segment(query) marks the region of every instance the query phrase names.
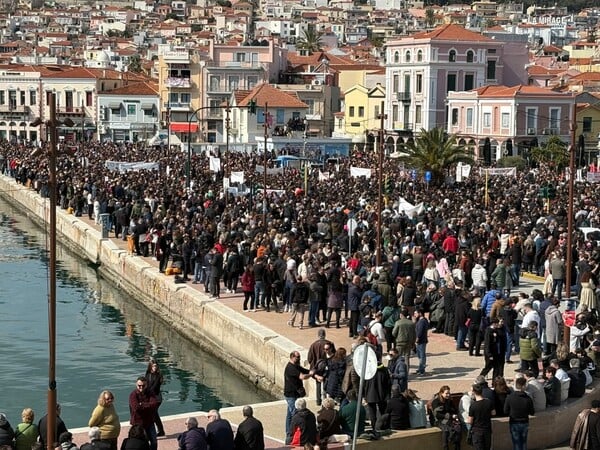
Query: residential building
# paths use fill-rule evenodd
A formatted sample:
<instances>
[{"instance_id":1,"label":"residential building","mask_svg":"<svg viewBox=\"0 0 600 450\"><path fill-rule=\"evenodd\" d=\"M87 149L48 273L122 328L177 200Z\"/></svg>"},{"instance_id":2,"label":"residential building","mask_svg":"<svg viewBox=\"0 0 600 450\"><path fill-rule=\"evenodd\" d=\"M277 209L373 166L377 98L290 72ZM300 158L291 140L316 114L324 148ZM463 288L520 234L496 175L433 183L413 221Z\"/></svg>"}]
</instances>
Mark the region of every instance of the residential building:
<instances>
[{"instance_id":1,"label":"residential building","mask_svg":"<svg viewBox=\"0 0 600 450\"><path fill-rule=\"evenodd\" d=\"M308 105L300 100L295 91L285 91L266 83L262 83L249 90L234 90L229 98L231 107L230 126L230 143L235 144L254 143L265 136L265 122L268 136L286 136L288 132L302 131L305 126L305 120L308 109ZM250 110L250 101L255 102L256 108L255 115ZM222 126L226 126L225 119Z\"/></svg>"},{"instance_id":2,"label":"residential building","mask_svg":"<svg viewBox=\"0 0 600 450\"><path fill-rule=\"evenodd\" d=\"M490 85L469 91L457 92L449 92L447 100L448 110L447 132L458 136L460 143L471 148L477 158L492 162L504 156L520 155L527 157L528 149L545 141L551 136L558 136L565 142L570 142L571 126L575 104L575 96L570 93L559 92L535 86L518 85L510 87ZM490 155L485 154L486 147L490 150Z\"/></svg>"},{"instance_id":3,"label":"residential building","mask_svg":"<svg viewBox=\"0 0 600 450\"><path fill-rule=\"evenodd\" d=\"M158 84L154 82L135 82L107 91L99 92L97 98L99 115L97 119L98 129L98 139L102 141L107 140L115 142L135 142L148 140L158 132L160 125L160 99L158 93Z\"/></svg>"},{"instance_id":4,"label":"residential building","mask_svg":"<svg viewBox=\"0 0 600 450\"><path fill-rule=\"evenodd\" d=\"M593 162L597 163L600 152L600 98L593 98L593 103L580 103L578 97L577 110L577 126L576 130L577 136L577 167L591 164Z\"/></svg>"},{"instance_id":5,"label":"residential building","mask_svg":"<svg viewBox=\"0 0 600 450\"><path fill-rule=\"evenodd\" d=\"M382 104L385 104L385 87L378 83L374 87L370 88L360 85L356 85L344 92L344 109L340 113L336 115L336 136L351 137L355 143L365 143L368 131L381 128L380 115L383 111Z\"/></svg>"},{"instance_id":6,"label":"residential building","mask_svg":"<svg viewBox=\"0 0 600 450\"><path fill-rule=\"evenodd\" d=\"M411 36L388 42L386 49L386 110L387 116L386 129L406 132L412 130L428 129L446 126L447 118L446 97L450 91L468 91L486 85L507 85L524 84L528 81L525 66L528 61L527 47L522 43L509 43L487 37L453 24L441 26L431 31L417 33ZM505 58L506 48L510 48L510 59Z\"/></svg>"}]
</instances>

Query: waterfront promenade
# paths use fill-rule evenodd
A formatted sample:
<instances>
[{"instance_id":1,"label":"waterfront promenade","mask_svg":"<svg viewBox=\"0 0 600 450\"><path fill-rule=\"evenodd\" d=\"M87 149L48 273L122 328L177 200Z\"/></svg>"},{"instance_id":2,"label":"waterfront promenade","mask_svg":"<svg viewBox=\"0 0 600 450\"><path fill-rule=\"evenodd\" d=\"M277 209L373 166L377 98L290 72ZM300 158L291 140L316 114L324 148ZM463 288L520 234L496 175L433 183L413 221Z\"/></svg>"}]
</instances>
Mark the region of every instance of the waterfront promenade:
<instances>
[{"instance_id":1,"label":"waterfront promenade","mask_svg":"<svg viewBox=\"0 0 600 450\"><path fill-rule=\"evenodd\" d=\"M427 348L428 357L427 376L417 378L412 367L409 382L409 388L417 391L420 398L428 400L445 384L449 385L453 392L466 392L484 365L483 358L470 357L467 352L455 350L455 342L449 337L442 334L430 334L430 341ZM229 294L222 289L219 302L235 311L291 340L301 349L307 349L316 338L318 328L306 328L302 330L287 325L288 314L262 311L244 313L242 307L243 296L240 292L236 294ZM284 443L285 402L281 400L275 402L253 405L256 417L263 422L268 448L272 449L285 448ZM176 436L185 430L184 422L186 417L197 416L201 425L206 423L206 410L197 412L184 412L180 415L172 416L164 420L167 437L159 439L159 449L170 450L177 448ZM327 329L327 337L339 347L344 347L349 350L352 342L345 327L338 329L334 327ZM222 414L235 426L243 419L240 406L222 409ZM528 292L542 284L537 277L525 277L521 289ZM505 369L506 377L512 380L517 364L506 364ZM87 440L86 429L81 429L76 435L75 442L81 444ZM185 288L195 290L203 294L205 286L188 282ZM126 242L111 235L111 240L122 249L126 251ZM85 217L80 217L89 226L100 231L100 226ZM142 258L158 271L158 263L151 258ZM313 399L309 399L309 408L315 413L318 409ZM121 432L121 439L126 438L127 426ZM512 360L517 361L519 357L515 355ZM135 381L132 377L132 390ZM129 418L122 417L123 422ZM127 401L125 398L116 401Z\"/></svg>"}]
</instances>

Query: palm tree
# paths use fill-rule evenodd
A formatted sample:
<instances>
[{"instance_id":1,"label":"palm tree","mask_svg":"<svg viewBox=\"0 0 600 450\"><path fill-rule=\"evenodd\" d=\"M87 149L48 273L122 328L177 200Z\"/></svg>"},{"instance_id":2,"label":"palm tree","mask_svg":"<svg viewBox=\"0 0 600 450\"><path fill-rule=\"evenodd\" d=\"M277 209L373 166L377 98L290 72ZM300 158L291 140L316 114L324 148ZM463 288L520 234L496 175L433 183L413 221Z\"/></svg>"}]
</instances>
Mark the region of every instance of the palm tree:
<instances>
[{"instance_id":1,"label":"palm tree","mask_svg":"<svg viewBox=\"0 0 600 450\"><path fill-rule=\"evenodd\" d=\"M428 8L425 12L425 23L428 28L430 28L434 26L435 22L435 13L433 9L432 8Z\"/></svg>"},{"instance_id":2,"label":"palm tree","mask_svg":"<svg viewBox=\"0 0 600 450\"><path fill-rule=\"evenodd\" d=\"M309 54L322 50L322 43L321 41L322 33L316 31L311 27L310 27L303 31L303 36L297 40L296 44L296 48L300 50L305 50Z\"/></svg>"},{"instance_id":3,"label":"palm tree","mask_svg":"<svg viewBox=\"0 0 600 450\"><path fill-rule=\"evenodd\" d=\"M408 167L416 169L423 172L427 171L431 172L431 182L438 185L442 183L449 172L451 166L460 162L468 164L474 164L473 158L464 146L456 144L457 140L455 135L448 136L446 132L440 128L435 128L428 131L422 128L417 138L408 142L402 148L403 155L399 157L399 161L404 162Z\"/></svg>"},{"instance_id":4,"label":"palm tree","mask_svg":"<svg viewBox=\"0 0 600 450\"><path fill-rule=\"evenodd\" d=\"M560 137L556 136L551 136L547 141L540 146L531 149L531 157L539 166L554 166L559 168L563 168L567 166L569 161L569 156L567 144L562 141Z\"/></svg>"}]
</instances>

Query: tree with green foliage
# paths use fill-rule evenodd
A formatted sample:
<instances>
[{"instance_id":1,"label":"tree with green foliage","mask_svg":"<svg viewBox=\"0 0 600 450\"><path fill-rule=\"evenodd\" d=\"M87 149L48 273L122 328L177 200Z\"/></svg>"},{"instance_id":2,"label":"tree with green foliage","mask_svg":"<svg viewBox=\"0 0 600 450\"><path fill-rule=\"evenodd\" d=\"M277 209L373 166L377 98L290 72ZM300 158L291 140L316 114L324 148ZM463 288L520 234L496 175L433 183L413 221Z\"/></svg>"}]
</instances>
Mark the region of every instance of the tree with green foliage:
<instances>
[{"instance_id":1,"label":"tree with green foliage","mask_svg":"<svg viewBox=\"0 0 600 450\"><path fill-rule=\"evenodd\" d=\"M139 54L133 54L129 60L128 69L128 71L136 73L141 73L142 69L141 58Z\"/></svg>"},{"instance_id":2,"label":"tree with green foliage","mask_svg":"<svg viewBox=\"0 0 600 450\"><path fill-rule=\"evenodd\" d=\"M456 164L460 162L468 164L474 164L474 160L468 149L462 145L457 144L457 140L456 135L449 135L441 128L436 128L429 130L421 129L417 137L403 145L401 151L406 154L401 156L397 159L408 167L416 169L422 172L431 171L431 183L438 185L443 183L451 168Z\"/></svg>"},{"instance_id":3,"label":"tree with green foliage","mask_svg":"<svg viewBox=\"0 0 600 450\"><path fill-rule=\"evenodd\" d=\"M540 146L531 149L531 158L537 165L544 166L556 167L560 169L566 167L569 162L569 157L567 144L561 140L559 136L551 136L547 141Z\"/></svg>"},{"instance_id":4,"label":"tree with green foliage","mask_svg":"<svg viewBox=\"0 0 600 450\"><path fill-rule=\"evenodd\" d=\"M507 168L514 167L518 170L524 170L527 166L527 161L523 157L519 156L506 156L497 161L497 167L502 168Z\"/></svg>"},{"instance_id":5,"label":"tree with green foliage","mask_svg":"<svg viewBox=\"0 0 600 450\"><path fill-rule=\"evenodd\" d=\"M309 54L320 51L322 48L322 44L321 40L322 36L322 33L316 31L311 27L310 27L303 31L303 35L297 40L296 45L297 50L305 50Z\"/></svg>"},{"instance_id":6,"label":"tree with green foliage","mask_svg":"<svg viewBox=\"0 0 600 450\"><path fill-rule=\"evenodd\" d=\"M431 28L434 26L435 22L435 14L433 9L432 8L428 8L425 12L425 23L427 27Z\"/></svg>"}]
</instances>

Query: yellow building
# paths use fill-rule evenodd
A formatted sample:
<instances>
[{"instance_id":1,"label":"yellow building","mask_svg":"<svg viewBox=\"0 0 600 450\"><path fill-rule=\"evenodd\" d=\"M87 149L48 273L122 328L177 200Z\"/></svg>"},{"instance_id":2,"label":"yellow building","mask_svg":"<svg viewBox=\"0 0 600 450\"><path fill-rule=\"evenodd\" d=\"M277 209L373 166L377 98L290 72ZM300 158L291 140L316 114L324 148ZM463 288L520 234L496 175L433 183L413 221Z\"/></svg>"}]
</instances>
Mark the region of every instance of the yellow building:
<instances>
[{"instance_id":1,"label":"yellow building","mask_svg":"<svg viewBox=\"0 0 600 450\"><path fill-rule=\"evenodd\" d=\"M600 152L599 146L600 142L599 138L600 134L600 107L589 103L577 103L577 126L576 130L577 136L577 166L588 165L592 162L598 163L597 159ZM583 139L584 148L581 152L581 145Z\"/></svg>"},{"instance_id":2,"label":"yellow building","mask_svg":"<svg viewBox=\"0 0 600 450\"><path fill-rule=\"evenodd\" d=\"M385 99L385 89L382 85L378 83L373 88L369 89L361 85L355 85L350 88L344 93L343 114L337 115L336 122L336 134L351 137L362 137L366 136L367 131L380 128L380 121L379 116L382 111L382 103Z\"/></svg>"}]
</instances>

